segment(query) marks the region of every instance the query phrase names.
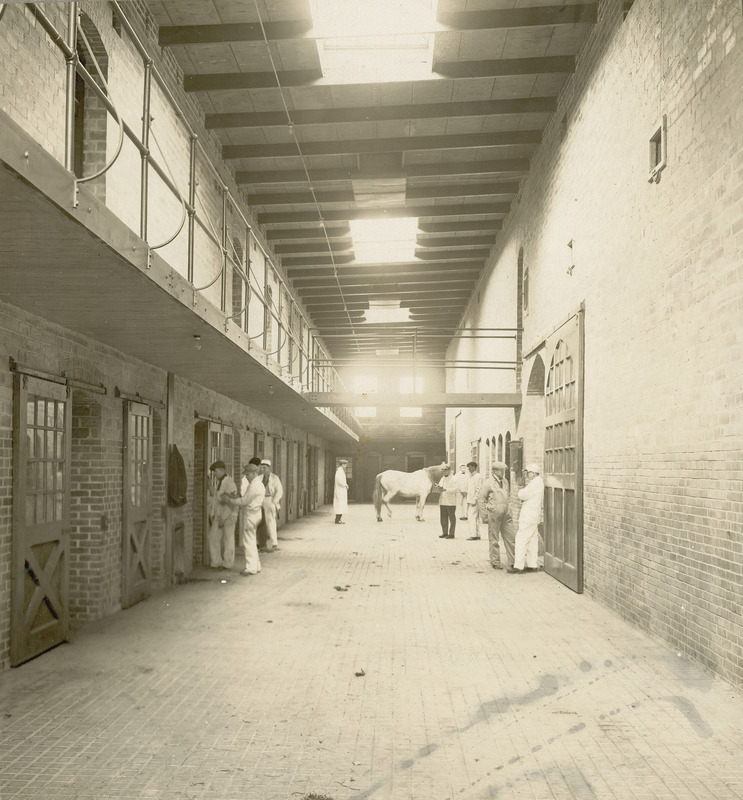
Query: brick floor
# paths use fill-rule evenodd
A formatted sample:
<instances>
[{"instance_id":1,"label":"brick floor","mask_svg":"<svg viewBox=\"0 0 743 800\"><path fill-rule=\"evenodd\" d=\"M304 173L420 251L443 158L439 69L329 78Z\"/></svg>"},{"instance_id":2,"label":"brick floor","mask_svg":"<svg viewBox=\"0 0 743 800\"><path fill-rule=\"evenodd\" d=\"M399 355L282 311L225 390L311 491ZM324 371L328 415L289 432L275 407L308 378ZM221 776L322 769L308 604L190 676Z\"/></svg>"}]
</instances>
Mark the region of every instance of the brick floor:
<instances>
[{"instance_id":1,"label":"brick floor","mask_svg":"<svg viewBox=\"0 0 743 800\"><path fill-rule=\"evenodd\" d=\"M639 798L743 798L743 700L738 690L636 630L585 596L577 596L543 573L516 577L488 569L486 541L439 540L434 508L425 523L415 523L411 506L394 506L394 520L376 523L371 507L353 506L342 528L326 510L284 528L280 552L263 556L263 573L254 577L203 571L191 582L78 632L72 641L19 668L0 674L0 798L64 798L156 798L160 800L301 800L311 794L339 800L569 799L592 800Z\"/></svg>"}]
</instances>

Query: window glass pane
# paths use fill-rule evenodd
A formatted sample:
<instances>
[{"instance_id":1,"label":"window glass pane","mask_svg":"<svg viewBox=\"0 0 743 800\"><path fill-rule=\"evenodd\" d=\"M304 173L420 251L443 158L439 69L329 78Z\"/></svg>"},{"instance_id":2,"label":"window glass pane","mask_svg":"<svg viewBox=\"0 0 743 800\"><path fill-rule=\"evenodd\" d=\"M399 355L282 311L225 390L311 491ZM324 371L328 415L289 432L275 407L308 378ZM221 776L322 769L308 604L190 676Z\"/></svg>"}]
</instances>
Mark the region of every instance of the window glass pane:
<instances>
[{"instance_id":1,"label":"window glass pane","mask_svg":"<svg viewBox=\"0 0 743 800\"><path fill-rule=\"evenodd\" d=\"M30 427L34 427L35 415L35 403L32 399L27 402L26 424Z\"/></svg>"},{"instance_id":2,"label":"window glass pane","mask_svg":"<svg viewBox=\"0 0 743 800\"><path fill-rule=\"evenodd\" d=\"M50 460L54 460L54 433L51 431L45 431L45 440L46 446L45 455L46 459Z\"/></svg>"},{"instance_id":3,"label":"window glass pane","mask_svg":"<svg viewBox=\"0 0 743 800\"><path fill-rule=\"evenodd\" d=\"M35 496L31 495L27 495L26 500L26 524L31 525L35 523Z\"/></svg>"},{"instance_id":4,"label":"window glass pane","mask_svg":"<svg viewBox=\"0 0 743 800\"><path fill-rule=\"evenodd\" d=\"M45 521L44 510L44 494L39 494L35 496L36 520L37 524Z\"/></svg>"},{"instance_id":5,"label":"window glass pane","mask_svg":"<svg viewBox=\"0 0 743 800\"><path fill-rule=\"evenodd\" d=\"M55 495L55 520L61 520L63 515L63 493L58 491Z\"/></svg>"}]
</instances>

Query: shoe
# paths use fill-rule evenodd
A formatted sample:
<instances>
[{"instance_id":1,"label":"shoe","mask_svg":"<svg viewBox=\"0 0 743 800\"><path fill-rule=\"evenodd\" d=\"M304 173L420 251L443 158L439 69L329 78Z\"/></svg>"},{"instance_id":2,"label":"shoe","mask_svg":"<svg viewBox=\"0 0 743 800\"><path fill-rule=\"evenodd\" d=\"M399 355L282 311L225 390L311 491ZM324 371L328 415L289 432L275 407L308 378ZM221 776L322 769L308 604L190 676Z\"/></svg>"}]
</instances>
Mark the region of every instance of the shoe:
<instances>
[{"instance_id":1,"label":"shoe","mask_svg":"<svg viewBox=\"0 0 743 800\"><path fill-rule=\"evenodd\" d=\"M503 569L502 565L498 564L497 565L493 564L491 564L492 569L501 570Z\"/></svg>"},{"instance_id":2,"label":"shoe","mask_svg":"<svg viewBox=\"0 0 743 800\"><path fill-rule=\"evenodd\" d=\"M443 534L438 537L444 539L448 538L448 536L447 534Z\"/></svg>"},{"instance_id":3,"label":"shoe","mask_svg":"<svg viewBox=\"0 0 743 800\"><path fill-rule=\"evenodd\" d=\"M266 552L274 552L279 550L279 546L275 545Z\"/></svg>"},{"instance_id":4,"label":"shoe","mask_svg":"<svg viewBox=\"0 0 743 800\"><path fill-rule=\"evenodd\" d=\"M258 573L256 572L251 572L247 570L242 570L240 574L247 577L248 576L255 575Z\"/></svg>"},{"instance_id":5,"label":"shoe","mask_svg":"<svg viewBox=\"0 0 743 800\"><path fill-rule=\"evenodd\" d=\"M451 534L446 538L453 539L456 537L452 534Z\"/></svg>"},{"instance_id":6,"label":"shoe","mask_svg":"<svg viewBox=\"0 0 743 800\"><path fill-rule=\"evenodd\" d=\"M542 571L541 567L530 568L532 567L525 567L523 572L533 573Z\"/></svg>"},{"instance_id":7,"label":"shoe","mask_svg":"<svg viewBox=\"0 0 743 800\"><path fill-rule=\"evenodd\" d=\"M267 551L269 550L265 547L260 547L262 548L258 548L258 552L263 553L269 552Z\"/></svg>"},{"instance_id":8,"label":"shoe","mask_svg":"<svg viewBox=\"0 0 743 800\"><path fill-rule=\"evenodd\" d=\"M462 521L466 521L467 519L467 517L460 517L459 520Z\"/></svg>"},{"instance_id":9,"label":"shoe","mask_svg":"<svg viewBox=\"0 0 743 800\"><path fill-rule=\"evenodd\" d=\"M482 538L479 536L471 536L473 537L468 537L468 540L471 541L475 540L479 540Z\"/></svg>"},{"instance_id":10,"label":"shoe","mask_svg":"<svg viewBox=\"0 0 743 800\"><path fill-rule=\"evenodd\" d=\"M506 569L507 573L514 574L524 574L525 570L523 569L518 569L513 567L509 567Z\"/></svg>"},{"instance_id":11,"label":"shoe","mask_svg":"<svg viewBox=\"0 0 743 800\"><path fill-rule=\"evenodd\" d=\"M339 525L345 524L345 522L341 520L337 520L336 519L335 524L341 524Z\"/></svg>"}]
</instances>

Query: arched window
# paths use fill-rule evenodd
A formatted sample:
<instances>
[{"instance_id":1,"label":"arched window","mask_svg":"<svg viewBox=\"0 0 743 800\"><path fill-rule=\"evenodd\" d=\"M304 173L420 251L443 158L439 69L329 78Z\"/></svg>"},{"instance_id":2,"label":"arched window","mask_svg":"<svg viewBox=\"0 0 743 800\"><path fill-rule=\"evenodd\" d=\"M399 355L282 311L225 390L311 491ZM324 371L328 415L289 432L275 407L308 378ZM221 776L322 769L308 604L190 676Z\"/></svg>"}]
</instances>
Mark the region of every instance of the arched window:
<instances>
[{"instance_id":1,"label":"arched window","mask_svg":"<svg viewBox=\"0 0 743 800\"><path fill-rule=\"evenodd\" d=\"M543 396L545 389L545 365L541 356L537 354L532 365L527 388L527 395L536 395Z\"/></svg>"},{"instance_id":2,"label":"arched window","mask_svg":"<svg viewBox=\"0 0 743 800\"><path fill-rule=\"evenodd\" d=\"M511 437L510 431L506 433L504 444L504 461L508 467L507 474L510 475L511 463L510 451Z\"/></svg>"}]
</instances>

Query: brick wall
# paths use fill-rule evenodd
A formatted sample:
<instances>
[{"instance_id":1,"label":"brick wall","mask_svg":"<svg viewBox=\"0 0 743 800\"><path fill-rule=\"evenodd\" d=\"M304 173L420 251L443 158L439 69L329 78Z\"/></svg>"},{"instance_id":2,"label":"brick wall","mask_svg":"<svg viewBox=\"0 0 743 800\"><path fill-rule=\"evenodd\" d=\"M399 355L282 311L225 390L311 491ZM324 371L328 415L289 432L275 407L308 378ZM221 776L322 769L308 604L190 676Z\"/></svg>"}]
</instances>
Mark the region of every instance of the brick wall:
<instances>
[{"instance_id":1,"label":"brick wall","mask_svg":"<svg viewBox=\"0 0 743 800\"><path fill-rule=\"evenodd\" d=\"M235 468L254 455L255 432L261 431L279 438L279 442L299 442L316 447L322 458L328 450L327 442L176 376L171 400L173 440L166 442L167 373L11 306L0 302L0 366L0 417L0 669L8 664L11 591L13 409L13 376L9 369L9 357L23 365L68 378L72 388L70 572L70 609L73 625L111 615L122 606L122 536L124 399L116 396L115 387L128 396L137 395L163 404L153 406L153 458L151 476L150 558L153 593L187 577L201 561L203 542L201 496L204 448L198 445L196 414L230 423L236 432ZM187 505L179 508L167 509L167 445L176 444L183 455L189 480ZM322 503L322 484L318 485L316 502Z\"/></svg>"},{"instance_id":2,"label":"brick wall","mask_svg":"<svg viewBox=\"0 0 743 800\"><path fill-rule=\"evenodd\" d=\"M743 107L739 101L743 70L741 5L723 0L691 0L678 8L650 0L636 0L623 22L621 2L602 0L598 21L577 61L577 71L566 86L512 214L507 218L489 263L485 284L492 288L517 278L517 252L522 247L530 278L530 303L524 314L523 350L529 354L585 302L586 319L584 452L585 590L632 622L730 680L743 682L743 644L741 558L743 551L741 352L743 217L740 200L743 177ZM649 183L648 142L662 116L667 116L668 160L658 182ZM493 326L513 313L497 301L490 307L471 308L471 318ZM538 442L536 407L523 406L516 435ZM476 412L468 413L470 429L478 428ZM508 380L495 381L505 392Z\"/></svg>"}]
</instances>

